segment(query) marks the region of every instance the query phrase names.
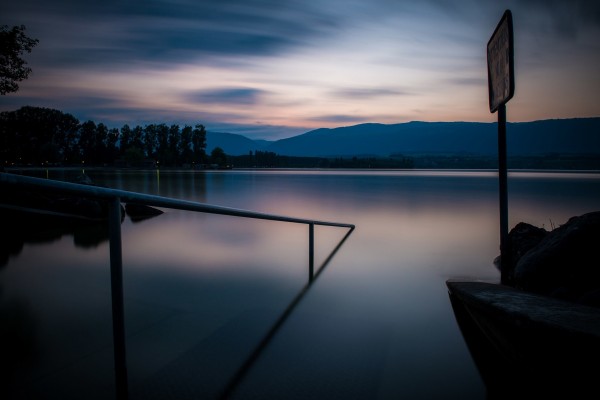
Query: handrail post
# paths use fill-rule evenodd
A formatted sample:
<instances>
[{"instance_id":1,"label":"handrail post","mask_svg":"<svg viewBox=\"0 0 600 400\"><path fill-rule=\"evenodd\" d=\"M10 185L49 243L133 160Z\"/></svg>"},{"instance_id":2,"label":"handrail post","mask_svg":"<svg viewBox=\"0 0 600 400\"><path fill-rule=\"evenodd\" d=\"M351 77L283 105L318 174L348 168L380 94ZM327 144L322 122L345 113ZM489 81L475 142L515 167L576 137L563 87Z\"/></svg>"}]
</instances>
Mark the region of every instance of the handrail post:
<instances>
[{"instance_id":1,"label":"handrail post","mask_svg":"<svg viewBox=\"0 0 600 400\"><path fill-rule=\"evenodd\" d=\"M110 252L111 290L112 298L113 338L114 353L115 373L116 398L120 400L126 400L128 397L128 389L126 357L124 307L122 264L121 221L121 205L119 197L114 197L109 203L109 218Z\"/></svg>"},{"instance_id":2,"label":"handrail post","mask_svg":"<svg viewBox=\"0 0 600 400\"><path fill-rule=\"evenodd\" d=\"M314 275L314 223L309 223L309 283L313 281Z\"/></svg>"}]
</instances>

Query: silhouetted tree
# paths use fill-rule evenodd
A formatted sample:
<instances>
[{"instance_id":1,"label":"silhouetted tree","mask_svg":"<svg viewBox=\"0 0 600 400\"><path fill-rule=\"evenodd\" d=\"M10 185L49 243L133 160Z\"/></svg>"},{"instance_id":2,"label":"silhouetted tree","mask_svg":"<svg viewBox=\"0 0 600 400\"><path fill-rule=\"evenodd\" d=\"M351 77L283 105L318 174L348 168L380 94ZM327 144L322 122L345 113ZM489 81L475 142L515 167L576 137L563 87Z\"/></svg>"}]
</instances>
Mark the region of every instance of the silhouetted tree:
<instances>
[{"instance_id":1,"label":"silhouetted tree","mask_svg":"<svg viewBox=\"0 0 600 400\"><path fill-rule=\"evenodd\" d=\"M0 113L0 134L2 138L2 145L0 149L3 158L6 163L33 164L38 164L46 162L62 162L70 158L76 150L78 138L77 134L79 122L74 116L53 109L27 106L14 111Z\"/></svg>"},{"instance_id":2,"label":"silhouetted tree","mask_svg":"<svg viewBox=\"0 0 600 400\"><path fill-rule=\"evenodd\" d=\"M132 131L131 139L130 146L143 152L144 148L144 130L141 126L137 125Z\"/></svg>"},{"instance_id":3,"label":"silhouetted tree","mask_svg":"<svg viewBox=\"0 0 600 400\"><path fill-rule=\"evenodd\" d=\"M181 158L181 162L186 163L184 164L189 164L193 162L192 139L192 134L193 130L191 126L186 125L181 131L181 133L178 152L179 152Z\"/></svg>"},{"instance_id":4,"label":"silhouetted tree","mask_svg":"<svg viewBox=\"0 0 600 400\"><path fill-rule=\"evenodd\" d=\"M144 134L144 129L138 125L135 128L131 129L129 125L125 124L121 129L120 134L119 156L129 165L140 165L143 161L145 157L144 152L144 144L143 140Z\"/></svg>"},{"instance_id":5,"label":"silhouetted tree","mask_svg":"<svg viewBox=\"0 0 600 400\"><path fill-rule=\"evenodd\" d=\"M144 158L144 154L142 149L135 147L129 147L123 154L123 159L129 164L134 166L139 165L143 162Z\"/></svg>"},{"instance_id":6,"label":"silhouetted tree","mask_svg":"<svg viewBox=\"0 0 600 400\"><path fill-rule=\"evenodd\" d=\"M98 150L96 147L98 141L97 138L98 134L97 129L95 122L89 120L80 125L79 132L79 144L81 155L81 160L89 164L94 164L99 157L98 154Z\"/></svg>"},{"instance_id":7,"label":"silhouetted tree","mask_svg":"<svg viewBox=\"0 0 600 400\"><path fill-rule=\"evenodd\" d=\"M106 137L105 136L104 140L106 151L105 155L101 161L104 163L112 164L118 158L119 149L117 146L117 142L119 141L120 133L117 128L112 128L108 130Z\"/></svg>"},{"instance_id":8,"label":"silhouetted tree","mask_svg":"<svg viewBox=\"0 0 600 400\"><path fill-rule=\"evenodd\" d=\"M157 127L155 124L145 125L144 130L143 141L145 153L148 158L156 158L157 138Z\"/></svg>"},{"instance_id":9,"label":"silhouetted tree","mask_svg":"<svg viewBox=\"0 0 600 400\"><path fill-rule=\"evenodd\" d=\"M219 147L215 147L212 151L211 153L210 160L212 164L216 164L220 167L226 166L227 162L227 157L223 149Z\"/></svg>"},{"instance_id":10,"label":"silhouetted tree","mask_svg":"<svg viewBox=\"0 0 600 400\"><path fill-rule=\"evenodd\" d=\"M156 150L158 159L161 165L166 165L167 163L168 149L169 129L167 125L163 123L156 125L157 144L157 148Z\"/></svg>"},{"instance_id":11,"label":"silhouetted tree","mask_svg":"<svg viewBox=\"0 0 600 400\"><path fill-rule=\"evenodd\" d=\"M203 126L205 125L197 124L192 132L192 150L194 154L194 162L204 163L206 160L206 131Z\"/></svg>"},{"instance_id":12,"label":"silhouetted tree","mask_svg":"<svg viewBox=\"0 0 600 400\"><path fill-rule=\"evenodd\" d=\"M63 132L61 137L63 141L63 152L61 161L68 164L75 162L80 162L79 131L80 122L76 118L69 114L65 114L61 128Z\"/></svg>"},{"instance_id":13,"label":"silhouetted tree","mask_svg":"<svg viewBox=\"0 0 600 400\"><path fill-rule=\"evenodd\" d=\"M173 124L169 127L168 142L168 149L166 159L167 164L175 166L181 163L179 148L180 136L180 128L178 124Z\"/></svg>"},{"instance_id":14,"label":"silhouetted tree","mask_svg":"<svg viewBox=\"0 0 600 400\"><path fill-rule=\"evenodd\" d=\"M18 91L19 87L18 82L28 78L31 71L22 57L23 53L30 53L34 46L38 44L40 40L29 38L25 33L25 25L15 26L10 29L5 24L0 27L0 94L5 95L9 93Z\"/></svg>"},{"instance_id":15,"label":"silhouetted tree","mask_svg":"<svg viewBox=\"0 0 600 400\"><path fill-rule=\"evenodd\" d=\"M97 124L96 134L94 137L94 142L95 154L90 159L94 165L100 164L106 161L108 153L108 145L107 140L109 131L107 126L101 122Z\"/></svg>"},{"instance_id":16,"label":"silhouetted tree","mask_svg":"<svg viewBox=\"0 0 600 400\"><path fill-rule=\"evenodd\" d=\"M194 161L200 163L204 163L206 158L206 152L205 154L206 144L206 133L205 128L202 124L197 124L194 128L192 134L192 145L193 157Z\"/></svg>"},{"instance_id":17,"label":"silhouetted tree","mask_svg":"<svg viewBox=\"0 0 600 400\"><path fill-rule=\"evenodd\" d=\"M108 127L103 123L99 123L89 120L81 124L74 116L52 109L26 106L14 111L0 113L0 161L6 166L14 164L24 164L39 165L47 163L65 163L69 164L83 162L87 165L113 164L119 156L132 165L141 165L145 158L157 159L165 166L177 166L183 163L190 164L195 161L202 163L206 162L205 150L206 144L204 127L199 124L194 128L186 125L181 131L179 125L151 124L143 128L139 125L132 129L126 123L121 129Z\"/></svg>"},{"instance_id":18,"label":"silhouetted tree","mask_svg":"<svg viewBox=\"0 0 600 400\"><path fill-rule=\"evenodd\" d=\"M260 167L273 167L278 166L277 154L273 152L263 151L255 151L254 156L254 162L255 166Z\"/></svg>"},{"instance_id":19,"label":"silhouetted tree","mask_svg":"<svg viewBox=\"0 0 600 400\"><path fill-rule=\"evenodd\" d=\"M133 140L133 133L131 129L128 124L124 124L126 125L123 125L120 131L119 150L120 155L123 156L126 151L131 147L131 144Z\"/></svg>"}]
</instances>

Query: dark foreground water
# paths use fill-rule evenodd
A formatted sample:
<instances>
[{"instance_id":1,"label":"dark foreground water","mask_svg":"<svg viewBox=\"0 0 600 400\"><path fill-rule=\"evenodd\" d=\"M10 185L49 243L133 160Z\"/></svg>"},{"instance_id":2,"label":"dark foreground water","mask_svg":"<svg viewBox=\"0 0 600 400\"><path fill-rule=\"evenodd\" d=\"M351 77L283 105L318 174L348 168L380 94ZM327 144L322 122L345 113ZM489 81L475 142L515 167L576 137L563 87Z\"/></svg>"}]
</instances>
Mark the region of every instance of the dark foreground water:
<instances>
[{"instance_id":1,"label":"dark foreground water","mask_svg":"<svg viewBox=\"0 0 600 400\"><path fill-rule=\"evenodd\" d=\"M100 172L86 171L95 183L111 187L281 215L356 224L356 228L234 390L232 398L289 399L343 398L348 399L486 399L486 389L456 323L445 284L447 278L466 278L498 282L500 277L492 262L498 254L499 235L497 178L495 172L409 171L235 171L203 172L145 171ZM218 395L256 345L308 281L308 228L302 225L166 210L162 216L135 223L126 217L122 225L128 370L131 398L210 398ZM32 236L0 266L1 387L3 398L77 399L114 397L114 387L108 242L97 232ZM569 217L600 209L600 174L514 172L509 174L509 227L523 221L550 229L567 221ZM321 263L346 233L347 229L316 227L316 266ZM48 177L65 177L51 171Z\"/></svg>"}]
</instances>

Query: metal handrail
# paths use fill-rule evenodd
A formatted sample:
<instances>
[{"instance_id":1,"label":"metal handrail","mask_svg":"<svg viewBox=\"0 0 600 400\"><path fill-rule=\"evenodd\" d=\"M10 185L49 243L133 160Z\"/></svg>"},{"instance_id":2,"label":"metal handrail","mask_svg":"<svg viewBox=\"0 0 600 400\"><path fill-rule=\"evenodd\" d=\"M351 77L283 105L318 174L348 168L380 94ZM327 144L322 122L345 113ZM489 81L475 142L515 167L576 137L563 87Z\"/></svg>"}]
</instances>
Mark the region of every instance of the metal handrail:
<instances>
[{"instance_id":1,"label":"metal handrail","mask_svg":"<svg viewBox=\"0 0 600 400\"><path fill-rule=\"evenodd\" d=\"M122 264L121 221L121 202L142 204L151 206L197 212L265 220L304 224L309 225L309 271L308 282L284 312L239 370L223 393L222 399L236 386L251 364L266 345L304 295L309 287L339 249L355 228L353 224L340 223L276 215L171 198L90 185L59 181L0 172L0 184L19 188L75 195L106 200L109 205L109 229L112 307L116 394L118 399L128 399L128 383L126 361L125 327ZM348 232L314 274L314 225L348 228Z\"/></svg>"},{"instance_id":2,"label":"metal handrail","mask_svg":"<svg viewBox=\"0 0 600 400\"><path fill-rule=\"evenodd\" d=\"M4 173L0 173L0 182L31 189L53 191L97 198L108 200L118 198L124 203L133 202L159 207L223 215L295 223L348 228L352 230L356 226L351 224L305 219L257 212L190 201L109 188L40 178Z\"/></svg>"}]
</instances>

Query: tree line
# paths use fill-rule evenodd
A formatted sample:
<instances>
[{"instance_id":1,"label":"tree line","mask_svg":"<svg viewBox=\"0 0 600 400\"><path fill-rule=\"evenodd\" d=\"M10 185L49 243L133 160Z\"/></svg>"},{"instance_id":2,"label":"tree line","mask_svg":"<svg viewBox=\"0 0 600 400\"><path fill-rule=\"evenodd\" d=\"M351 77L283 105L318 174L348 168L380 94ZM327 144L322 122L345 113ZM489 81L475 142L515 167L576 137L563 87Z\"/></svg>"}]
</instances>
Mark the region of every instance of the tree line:
<instances>
[{"instance_id":1,"label":"tree line","mask_svg":"<svg viewBox=\"0 0 600 400\"><path fill-rule=\"evenodd\" d=\"M69 166L73 165L131 167L155 167L266 168L412 168L412 159L404 157L376 158L344 158L298 157L279 155L273 152L257 150L246 155L230 156L220 147L213 149L210 155L206 155L206 130L202 124L180 126L176 124L169 125L162 123L131 127L127 123L119 129L89 120L82 123L72 115L55 109L26 106L17 110L0 112L0 160L3 166Z\"/></svg>"},{"instance_id":2,"label":"tree line","mask_svg":"<svg viewBox=\"0 0 600 400\"><path fill-rule=\"evenodd\" d=\"M395 155L388 157L304 157L279 155L273 152L267 151L256 151L251 152L247 155L231 156L227 156L227 163L237 168L339 168L344 169L348 168L359 169L409 169L414 167L414 161L412 158L399 155Z\"/></svg>"},{"instance_id":3,"label":"tree line","mask_svg":"<svg viewBox=\"0 0 600 400\"><path fill-rule=\"evenodd\" d=\"M5 166L16 165L71 165L83 163L87 165L119 165L139 166L153 162L159 165L176 167L186 165L203 164L209 162L206 152L206 130L202 124L180 126L176 124L169 125L162 123L131 127L127 123L120 128L110 128L103 123L96 123L90 120L82 123L71 114L48 108L26 106L17 110L0 113L0 159Z\"/></svg>"}]
</instances>

